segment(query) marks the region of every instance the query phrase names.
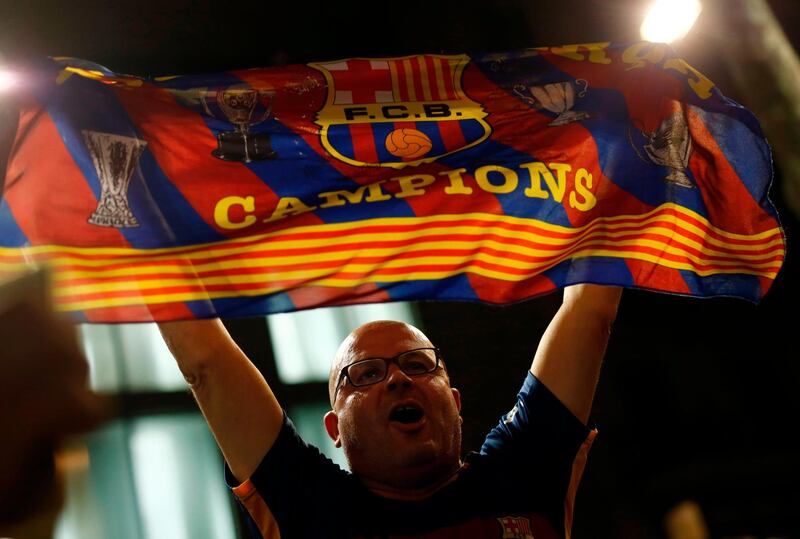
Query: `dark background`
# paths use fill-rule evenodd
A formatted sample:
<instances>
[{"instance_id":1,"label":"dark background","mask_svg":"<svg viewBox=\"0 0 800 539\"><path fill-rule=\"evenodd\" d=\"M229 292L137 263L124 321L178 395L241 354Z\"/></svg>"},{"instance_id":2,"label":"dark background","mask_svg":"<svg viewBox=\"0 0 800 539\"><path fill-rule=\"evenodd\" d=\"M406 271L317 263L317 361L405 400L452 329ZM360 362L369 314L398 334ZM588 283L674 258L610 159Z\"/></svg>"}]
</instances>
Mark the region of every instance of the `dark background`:
<instances>
[{"instance_id":1,"label":"dark background","mask_svg":"<svg viewBox=\"0 0 800 539\"><path fill-rule=\"evenodd\" d=\"M625 292L597 395L593 418L600 430L578 495L574 537L663 537L663 514L682 499L699 502L713 537L800 537L797 450L792 441L800 404L796 389L800 374L796 341L800 330L796 313L798 260L791 242L798 223L781 199L779 169L771 195L781 215L789 243L788 258L770 293L758 306L734 299L695 299L631 290ZM0 0L0 52L10 59L40 55L64 55L90 59L115 71L141 75L192 73L360 56L499 51L534 46L600 41L638 41L638 30L647 2L631 0L561 1L412 1L375 3L302 1L213 3L208 1L173 0L119 3L98 0L19 2ZM478 448L486 432L511 405L543 330L561 300L557 293L512 306L492 307L476 304L420 303L424 328L446 354L455 386L462 388L465 422L464 449ZM736 88L720 60L727 50L708 35L716 21L704 15L690 36L676 47L688 61L716 82L724 94L747 105L747 88ZM270 375L263 320L236 320L228 323L235 335ZM800 1L776 0L769 2L795 45L800 39ZM302 396L302 390L278 387L278 397L286 404Z\"/></svg>"}]
</instances>

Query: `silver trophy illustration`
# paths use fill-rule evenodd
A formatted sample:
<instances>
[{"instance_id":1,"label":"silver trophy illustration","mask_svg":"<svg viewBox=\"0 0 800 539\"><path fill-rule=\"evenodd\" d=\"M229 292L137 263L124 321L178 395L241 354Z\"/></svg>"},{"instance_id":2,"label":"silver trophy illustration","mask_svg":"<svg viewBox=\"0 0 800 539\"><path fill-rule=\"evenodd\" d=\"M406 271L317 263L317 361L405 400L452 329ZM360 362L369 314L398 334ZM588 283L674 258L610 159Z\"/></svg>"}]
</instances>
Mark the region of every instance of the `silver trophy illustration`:
<instances>
[{"instance_id":1,"label":"silver trophy illustration","mask_svg":"<svg viewBox=\"0 0 800 539\"><path fill-rule=\"evenodd\" d=\"M208 115L218 119L228 121L236 127L236 131L224 131L217 134L218 147L211 152L215 157L224 160L248 163L255 161L275 158L278 154L272 149L268 133L251 133L250 128L270 118L275 93L243 87L230 87L218 90L201 92L200 97L204 110Z\"/></svg>"},{"instance_id":2,"label":"silver trophy illustration","mask_svg":"<svg viewBox=\"0 0 800 539\"><path fill-rule=\"evenodd\" d=\"M139 225L128 204L127 196L131 178L147 142L135 138L112 134L83 130L82 135L93 161L101 186L101 196L96 209L87 221L98 226L121 228L138 227Z\"/></svg>"},{"instance_id":3,"label":"silver trophy illustration","mask_svg":"<svg viewBox=\"0 0 800 539\"><path fill-rule=\"evenodd\" d=\"M685 172L687 168L692 149L691 137L683 113L679 111L664 120L654 132L650 133L642 132L647 140L643 146L645 156L640 153L638 145L631 141L640 158L655 165L668 167L670 170L665 178L666 182L685 188L693 188L694 184Z\"/></svg>"},{"instance_id":4,"label":"silver trophy illustration","mask_svg":"<svg viewBox=\"0 0 800 539\"><path fill-rule=\"evenodd\" d=\"M575 103L576 87L582 84L583 88L577 92L578 97L584 97L588 89L588 82L584 79L577 79L573 82L569 81L533 86L515 85L514 92L532 107L545 109L557 115L557 117L547 125L555 127L590 118L590 114L585 111L576 111L572 110Z\"/></svg>"}]
</instances>

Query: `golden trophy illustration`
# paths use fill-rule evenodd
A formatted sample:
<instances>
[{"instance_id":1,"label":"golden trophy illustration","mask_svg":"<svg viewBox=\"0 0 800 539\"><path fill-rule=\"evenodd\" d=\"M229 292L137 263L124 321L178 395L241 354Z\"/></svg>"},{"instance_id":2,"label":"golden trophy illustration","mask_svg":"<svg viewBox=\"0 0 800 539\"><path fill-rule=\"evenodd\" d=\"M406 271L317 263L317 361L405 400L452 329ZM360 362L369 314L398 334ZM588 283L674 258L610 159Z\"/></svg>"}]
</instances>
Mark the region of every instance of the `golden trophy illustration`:
<instances>
[{"instance_id":1,"label":"golden trophy illustration","mask_svg":"<svg viewBox=\"0 0 800 539\"><path fill-rule=\"evenodd\" d=\"M246 87L229 87L222 89L202 92L200 98L205 111L209 116L232 123L237 130L220 132L217 136L218 146L212 153L217 158L228 161L237 161L246 163L275 158L278 154L271 148L269 133L250 133L252 127L265 121L270 117L275 96L274 92L254 89Z\"/></svg>"}]
</instances>

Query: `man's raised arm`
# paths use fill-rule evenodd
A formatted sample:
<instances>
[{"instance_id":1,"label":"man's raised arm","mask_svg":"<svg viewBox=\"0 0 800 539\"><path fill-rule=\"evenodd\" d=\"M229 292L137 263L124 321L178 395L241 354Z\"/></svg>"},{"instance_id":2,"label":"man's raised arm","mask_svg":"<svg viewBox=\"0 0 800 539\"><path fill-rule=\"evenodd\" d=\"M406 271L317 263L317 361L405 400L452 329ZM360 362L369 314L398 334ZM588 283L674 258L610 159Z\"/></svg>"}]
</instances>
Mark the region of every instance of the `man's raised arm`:
<instances>
[{"instance_id":1,"label":"man's raised arm","mask_svg":"<svg viewBox=\"0 0 800 539\"><path fill-rule=\"evenodd\" d=\"M234 476L241 482L249 478L277 438L283 419L283 411L264 378L232 339L220 320L198 320L194 321L161 323L159 328L182 373L189 384L198 403Z\"/></svg>"},{"instance_id":2,"label":"man's raised arm","mask_svg":"<svg viewBox=\"0 0 800 539\"><path fill-rule=\"evenodd\" d=\"M565 288L562 304L541 339L530 370L579 419L587 423L603 358L621 295L622 289L618 287L582 284Z\"/></svg>"}]
</instances>

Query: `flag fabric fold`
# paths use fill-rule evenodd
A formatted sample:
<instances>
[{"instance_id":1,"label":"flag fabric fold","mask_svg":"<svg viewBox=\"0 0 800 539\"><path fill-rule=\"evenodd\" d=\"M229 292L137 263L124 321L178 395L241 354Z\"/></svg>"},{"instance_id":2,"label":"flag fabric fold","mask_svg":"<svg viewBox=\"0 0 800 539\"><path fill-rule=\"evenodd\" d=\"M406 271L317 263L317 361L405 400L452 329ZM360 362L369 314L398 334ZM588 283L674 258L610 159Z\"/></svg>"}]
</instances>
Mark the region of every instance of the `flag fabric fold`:
<instances>
[{"instance_id":1,"label":"flag fabric fold","mask_svg":"<svg viewBox=\"0 0 800 539\"><path fill-rule=\"evenodd\" d=\"M61 57L18 69L22 86L6 98L0 120L0 179L0 275L46 263L54 270L56 306L88 322L150 321L268 314L330 305L403 300L471 300L505 305L576 283L591 282L696 296L733 296L756 302L767 292L783 262L786 242L775 210L767 196L772 176L771 153L754 115L722 95L713 83L662 44L644 43L597 43L472 56L431 54L392 58L361 58L211 74L145 78L116 73L85 60Z\"/></svg>"}]
</instances>

